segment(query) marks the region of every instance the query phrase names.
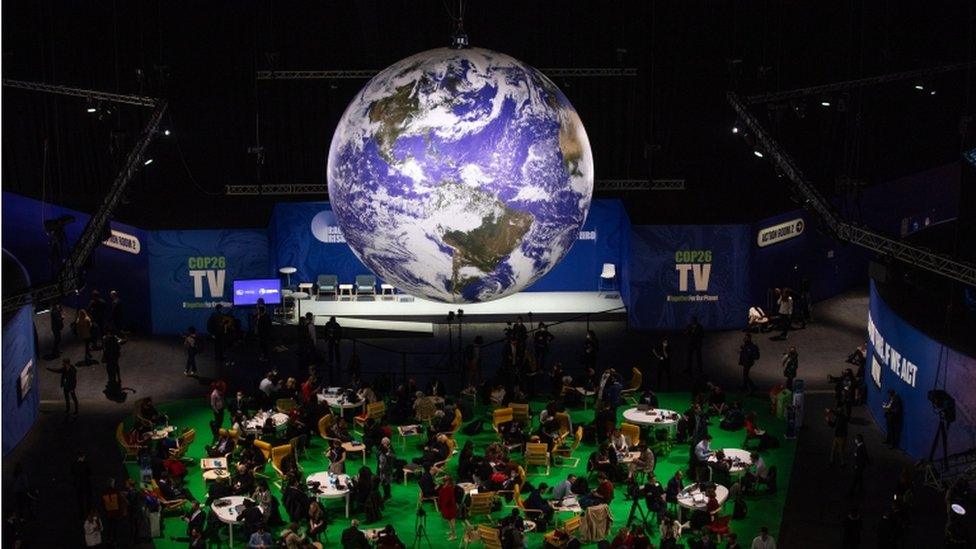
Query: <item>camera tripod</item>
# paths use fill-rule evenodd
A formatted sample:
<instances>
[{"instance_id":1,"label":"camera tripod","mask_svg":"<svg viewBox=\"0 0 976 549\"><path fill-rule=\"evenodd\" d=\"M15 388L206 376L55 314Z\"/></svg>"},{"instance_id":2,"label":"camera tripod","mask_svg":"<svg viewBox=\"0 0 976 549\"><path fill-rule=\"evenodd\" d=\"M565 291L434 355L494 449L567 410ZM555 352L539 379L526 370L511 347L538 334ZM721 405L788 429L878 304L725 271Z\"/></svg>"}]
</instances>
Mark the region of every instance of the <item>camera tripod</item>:
<instances>
[{"instance_id":1,"label":"camera tripod","mask_svg":"<svg viewBox=\"0 0 976 549\"><path fill-rule=\"evenodd\" d=\"M629 527L633 524L638 514L646 532L653 532L648 522L647 515L647 511L641 506L639 489L632 492L632 504L628 518L625 524Z\"/></svg>"},{"instance_id":2,"label":"camera tripod","mask_svg":"<svg viewBox=\"0 0 976 549\"><path fill-rule=\"evenodd\" d=\"M428 548L433 548L426 529L427 515L425 510L421 508L417 510L415 521L415 538L412 547L416 549L422 540L426 541Z\"/></svg>"}]
</instances>

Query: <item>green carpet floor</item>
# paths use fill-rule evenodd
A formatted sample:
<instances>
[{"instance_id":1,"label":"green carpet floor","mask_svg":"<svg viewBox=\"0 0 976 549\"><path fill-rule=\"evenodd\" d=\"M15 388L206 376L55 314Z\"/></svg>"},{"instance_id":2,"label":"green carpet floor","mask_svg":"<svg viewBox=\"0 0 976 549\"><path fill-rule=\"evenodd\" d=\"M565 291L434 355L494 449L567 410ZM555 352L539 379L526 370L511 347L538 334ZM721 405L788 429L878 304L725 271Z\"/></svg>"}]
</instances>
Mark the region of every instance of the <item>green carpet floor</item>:
<instances>
[{"instance_id":1,"label":"green carpet floor","mask_svg":"<svg viewBox=\"0 0 976 549\"><path fill-rule=\"evenodd\" d=\"M783 439L785 423L769 414L767 400L745 399L744 408L757 412L760 425L780 440L782 446L762 453L767 464L778 468L779 491L774 494L762 494L747 497L748 515L746 519L732 521L731 527L745 546L765 524L777 538L794 457L795 441ZM187 486L200 501L205 500L206 488L199 469L199 458L204 457L204 446L210 443L209 421L212 417L205 399L159 403L158 408L169 415L171 423L182 428L195 428L198 434L197 440L186 454L192 460L187 477ZM360 525L366 528L392 524L408 548L412 546L418 490L413 476L406 486L399 482L393 485L392 498L387 504L382 522ZM581 444L576 454L581 459L578 468L553 467L548 478L544 469L533 467L528 472L528 482L535 484L542 482L552 485L570 473L585 474L586 457L595 449L592 445ZM667 457L658 456L655 473L664 485L678 468L685 469L688 459L688 445L678 443ZM322 500L335 522L329 527L327 547L337 547L341 531L348 527L349 519L344 518L344 500ZM159 548L185 547L186 543L171 541L171 536L185 536L185 522L176 517L164 519L162 536L154 541ZM315 436L305 459L300 462L304 472L308 474L325 470L324 441ZM434 547L445 547L448 529L432 504L425 504L429 512L427 529ZM713 449L742 447L744 431L728 432L719 429L716 422L710 428ZM627 519L632 502L624 500L623 486L617 485L617 496L610 507L614 520L611 537ZM680 411L689 407L690 395L685 393L659 394L661 407ZM470 438L475 441L475 448L482 448L497 439L487 422L485 431L472 437L457 432L458 449ZM399 458L408 459L421 455L415 444L417 439L408 439L406 450L401 451L395 438ZM571 414L574 424L592 421L593 410L573 410ZM527 547L542 547L542 533L529 533L526 538ZM346 471L354 475L363 462L350 455ZM239 528L235 528L235 546L245 547ZM132 477L138 479L138 467L132 463L126 467ZM544 401L532 403L532 409L536 413L544 407ZM456 469L456 458L447 468L452 474ZM367 464L375 470L375 458L367 458ZM731 501L723 508L723 514L731 513ZM494 515L498 518L511 511L506 508ZM272 490L280 501L280 492L272 485ZM656 545L659 533L655 532L651 539ZM476 412L485 416L486 411L480 407ZM556 517L566 519L568 514L560 513ZM281 513L287 522L287 515L282 507ZM222 540L226 547L226 527Z\"/></svg>"}]
</instances>

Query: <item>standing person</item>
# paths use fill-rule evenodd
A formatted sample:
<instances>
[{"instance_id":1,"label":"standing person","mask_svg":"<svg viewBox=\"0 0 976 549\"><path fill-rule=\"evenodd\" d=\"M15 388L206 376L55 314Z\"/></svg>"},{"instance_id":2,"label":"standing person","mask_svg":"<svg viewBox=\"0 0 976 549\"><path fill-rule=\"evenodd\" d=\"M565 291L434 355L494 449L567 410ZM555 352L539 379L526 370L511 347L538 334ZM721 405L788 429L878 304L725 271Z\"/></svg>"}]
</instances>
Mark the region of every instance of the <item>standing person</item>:
<instances>
[{"instance_id":1,"label":"standing person","mask_svg":"<svg viewBox=\"0 0 976 549\"><path fill-rule=\"evenodd\" d=\"M271 318L267 311L266 307L262 304L257 307L257 333L259 342L260 352L259 361L269 361L272 325Z\"/></svg>"},{"instance_id":2,"label":"standing person","mask_svg":"<svg viewBox=\"0 0 976 549\"><path fill-rule=\"evenodd\" d=\"M797 374L798 366L798 354L795 346L790 346L788 350L782 357L783 373L785 380L785 387L791 391L793 390L793 382Z\"/></svg>"},{"instance_id":3,"label":"standing person","mask_svg":"<svg viewBox=\"0 0 976 549\"><path fill-rule=\"evenodd\" d=\"M109 295L110 299L107 323L107 327L111 328L119 333L124 329L122 324L123 318L122 302L119 293L115 290L111 290Z\"/></svg>"},{"instance_id":4,"label":"standing person","mask_svg":"<svg viewBox=\"0 0 976 549\"><path fill-rule=\"evenodd\" d=\"M540 371L547 371L546 362L549 352L549 346L555 338L548 329L544 322L539 322L536 330L534 334L534 351L536 364Z\"/></svg>"},{"instance_id":5,"label":"standing person","mask_svg":"<svg viewBox=\"0 0 976 549\"><path fill-rule=\"evenodd\" d=\"M893 389L889 389L888 394L888 399L883 405L884 413L886 424L886 436L884 442L894 449L899 447L903 418L903 406L901 398Z\"/></svg>"},{"instance_id":6,"label":"standing person","mask_svg":"<svg viewBox=\"0 0 976 549\"><path fill-rule=\"evenodd\" d=\"M226 389L226 385L223 381L217 380L211 386L211 392L209 396L211 410L214 418L211 424L212 432L216 438L217 431L222 427L224 418L225 402L224 396Z\"/></svg>"},{"instance_id":7,"label":"standing person","mask_svg":"<svg viewBox=\"0 0 976 549\"><path fill-rule=\"evenodd\" d=\"M80 511L83 515L91 506L92 496L91 468L84 452L79 450L76 460L70 465L70 472L76 493Z\"/></svg>"},{"instance_id":8,"label":"standing person","mask_svg":"<svg viewBox=\"0 0 976 549\"><path fill-rule=\"evenodd\" d=\"M102 534L103 528L101 520L99 517L97 509L93 507L88 513L83 525L84 530L85 544L88 547L99 547L102 543Z\"/></svg>"},{"instance_id":9,"label":"standing person","mask_svg":"<svg viewBox=\"0 0 976 549\"><path fill-rule=\"evenodd\" d=\"M60 303L56 303L51 308L50 314L51 328L53 339L53 344L51 352L51 358L57 358L60 354L60 346L62 339L62 333L64 326L64 318L63 309Z\"/></svg>"},{"instance_id":10,"label":"standing person","mask_svg":"<svg viewBox=\"0 0 976 549\"><path fill-rule=\"evenodd\" d=\"M687 344L686 364L685 373L693 373L693 362L697 361L698 367L700 372L704 373L704 369L702 357L702 347L704 335L704 329L699 323L696 316L692 316L689 324L685 330L685 334L688 339Z\"/></svg>"},{"instance_id":11,"label":"standing person","mask_svg":"<svg viewBox=\"0 0 976 549\"><path fill-rule=\"evenodd\" d=\"M769 535L767 526L762 526L760 530L760 534L754 538L751 545L751 549L776 549L776 543L773 537Z\"/></svg>"},{"instance_id":12,"label":"standing person","mask_svg":"<svg viewBox=\"0 0 976 549\"><path fill-rule=\"evenodd\" d=\"M335 316L331 316L329 320L324 327L324 334L327 346L327 360L331 372L333 363L341 368L340 344L342 337L342 327L337 321Z\"/></svg>"},{"instance_id":13,"label":"standing person","mask_svg":"<svg viewBox=\"0 0 976 549\"><path fill-rule=\"evenodd\" d=\"M97 343L102 332L106 326L107 316L107 306L105 301L101 298L99 290L92 290L90 303L88 309L92 322L92 338ZM95 350L99 350L97 346Z\"/></svg>"},{"instance_id":14,"label":"standing person","mask_svg":"<svg viewBox=\"0 0 976 549\"><path fill-rule=\"evenodd\" d=\"M738 364L743 367L742 389L750 395L754 393L756 387L749 374L751 369L760 356L760 352L758 346L752 341L751 334L746 333L744 337L743 342L739 349L739 357Z\"/></svg>"},{"instance_id":15,"label":"standing person","mask_svg":"<svg viewBox=\"0 0 976 549\"><path fill-rule=\"evenodd\" d=\"M479 335L474 338L472 343L465 347L465 354L464 358L467 363L468 377L468 387L476 387L480 386L482 381L481 366L483 337Z\"/></svg>"},{"instance_id":16,"label":"standing person","mask_svg":"<svg viewBox=\"0 0 976 549\"><path fill-rule=\"evenodd\" d=\"M116 487L116 482L115 478L109 478L105 489L101 495L102 510L105 518L103 533L106 542L112 545L116 541L120 524L127 513L128 505L123 492L119 491Z\"/></svg>"},{"instance_id":17,"label":"standing person","mask_svg":"<svg viewBox=\"0 0 976 549\"><path fill-rule=\"evenodd\" d=\"M584 369L596 369L597 357L599 349L599 343L596 335L593 330L587 330L585 337L584 344L583 357L582 361Z\"/></svg>"},{"instance_id":18,"label":"standing person","mask_svg":"<svg viewBox=\"0 0 976 549\"><path fill-rule=\"evenodd\" d=\"M106 366L108 380L108 384L116 384L121 385L120 368L119 362L121 353L121 341L115 334L113 328L106 328L105 333L102 339L102 348L103 350L102 359Z\"/></svg>"},{"instance_id":19,"label":"standing person","mask_svg":"<svg viewBox=\"0 0 976 549\"><path fill-rule=\"evenodd\" d=\"M848 428L849 418L842 407L838 407L827 411L827 424L833 428L834 434L828 463L832 466L837 458L841 467L845 465L846 440L848 435Z\"/></svg>"},{"instance_id":20,"label":"standing person","mask_svg":"<svg viewBox=\"0 0 976 549\"><path fill-rule=\"evenodd\" d=\"M62 359L62 367L57 369L47 368L48 371L60 374L60 386L64 394L65 406L65 415L69 414L70 410L70 405L69 400L74 402L74 415L78 416L78 400L75 392L77 383L77 372L76 368L69 358Z\"/></svg>"},{"instance_id":21,"label":"standing person","mask_svg":"<svg viewBox=\"0 0 976 549\"><path fill-rule=\"evenodd\" d=\"M75 333L79 340L84 341L84 347L85 365L89 365L93 363L92 352L94 346L93 337L93 323L91 317L85 309L79 309L76 314L75 327Z\"/></svg>"},{"instance_id":22,"label":"standing person","mask_svg":"<svg viewBox=\"0 0 976 549\"><path fill-rule=\"evenodd\" d=\"M863 493L863 479L865 470L869 462L869 458L866 447L864 443L863 437L860 433L855 435L854 460L854 475L851 486L848 493L849 496L859 495Z\"/></svg>"},{"instance_id":23,"label":"standing person","mask_svg":"<svg viewBox=\"0 0 976 549\"><path fill-rule=\"evenodd\" d=\"M196 375L197 371L196 358L199 348L195 326L190 326L185 337L183 342L186 353L186 364L184 372L184 376Z\"/></svg>"},{"instance_id":24,"label":"standing person","mask_svg":"<svg viewBox=\"0 0 976 549\"><path fill-rule=\"evenodd\" d=\"M515 358L517 363L521 363L525 356L526 344L528 336L528 331L522 316L517 316L515 323L512 327L511 336L512 339L515 343Z\"/></svg>"},{"instance_id":25,"label":"standing person","mask_svg":"<svg viewBox=\"0 0 976 549\"><path fill-rule=\"evenodd\" d=\"M665 374L667 377L667 390L671 391L671 359L669 342L667 337L663 337L658 345L652 348L652 354L654 355L657 368L657 387L658 391L663 391L662 378Z\"/></svg>"},{"instance_id":26,"label":"standing person","mask_svg":"<svg viewBox=\"0 0 976 549\"><path fill-rule=\"evenodd\" d=\"M457 506L458 499L456 493L456 488L451 477L446 475L443 484L437 489L437 506L443 518L448 521L450 533L447 541L453 541L457 539L456 534L456 528Z\"/></svg>"},{"instance_id":27,"label":"standing person","mask_svg":"<svg viewBox=\"0 0 976 549\"><path fill-rule=\"evenodd\" d=\"M783 288L782 290L777 290L779 296L777 301L778 311L778 321L780 325L781 332L775 339L786 339L788 336L788 331L791 327L791 321L793 313L794 303L787 289Z\"/></svg>"},{"instance_id":28,"label":"standing person","mask_svg":"<svg viewBox=\"0 0 976 549\"><path fill-rule=\"evenodd\" d=\"M214 310L209 317L207 323L207 331L214 343L215 359L219 365L225 361L224 353L226 344L226 338L225 317L222 304L219 303L215 305Z\"/></svg>"},{"instance_id":29,"label":"standing person","mask_svg":"<svg viewBox=\"0 0 976 549\"><path fill-rule=\"evenodd\" d=\"M861 536L861 532L863 528L863 522L858 510L855 506L844 519L843 526L842 549L856 549L860 547Z\"/></svg>"}]
</instances>

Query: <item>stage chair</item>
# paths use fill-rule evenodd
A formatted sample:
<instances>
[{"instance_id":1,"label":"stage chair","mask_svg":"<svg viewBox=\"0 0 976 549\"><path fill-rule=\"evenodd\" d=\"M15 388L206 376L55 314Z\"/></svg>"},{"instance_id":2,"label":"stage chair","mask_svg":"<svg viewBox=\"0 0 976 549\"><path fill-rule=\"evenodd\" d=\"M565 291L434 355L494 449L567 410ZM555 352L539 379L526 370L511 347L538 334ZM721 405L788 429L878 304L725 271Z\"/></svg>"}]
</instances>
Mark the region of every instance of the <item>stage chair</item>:
<instances>
[{"instance_id":1,"label":"stage chair","mask_svg":"<svg viewBox=\"0 0 976 549\"><path fill-rule=\"evenodd\" d=\"M319 274L317 278L317 284L318 290L317 295L327 294L331 294L335 297L337 297L338 291L338 276L333 274Z\"/></svg>"},{"instance_id":2,"label":"stage chair","mask_svg":"<svg viewBox=\"0 0 976 549\"><path fill-rule=\"evenodd\" d=\"M272 450L272 445L269 443L259 439L255 439L253 443L255 447L262 451L264 455L266 462L271 460Z\"/></svg>"},{"instance_id":3,"label":"stage chair","mask_svg":"<svg viewBox=\"0 0 976 549\"><path fill-rule=\"evenodd\" d=\"M554 453L563 459L565 463L561 463L561 467L566 467L575 468L579 465L580 458L573 455L581 443L583 436L583 426L577 426L572 446L562 446L554 449ZM569 461L573 461L570 466Z\"/></svg>"},{"instance_id":4,"label":"stage chair","mask_svg":"<svg viewBox=\"0 0 976 549\"><path fill-rule=\"evenodd\" d=\"M491 516L496 494L496 492L485 492L483 493L471 494L470 498L471 500L469 508L469 519L473 519L479 517L487 517L490 522L494 522Z\"/></svg>"},{"instance_id":5,"label":"stage chair","mask_svg":"<svg viewBox=\"0 0 976 549\"><path fill-rule=\"evenodd\" d=\"M139 445L135 445L128 443L125 437L123 423L121 422L117 425L116 433L117 441L122 452L123 458L123 462L136 462L140 451L145 446Z\"/></svg>"},{"instance_id":6,"label":"stage chair","mask_svg":"<svg viewBox=\"0 0 976 549\"><path fill-rule=\"evenodd\" d=\"M162 492L155 480L151 480L149 485L150 491L159 501L162 515L165 516L182 515L189 500L183 498L172 500L166 500L163 496Z\"/></svg>"},{"instance_id":7,"label":"stage chair","mask_svg":"<svg viewBox=\"0 0 976 549\"><path fill-rule=\"evenodd\" d=\"M636 425L625 422L623 422L620 427L620 431L625 437L630 448L636 447L640 441L640 427Z\"/></svg>"},{"instance_id":8,"label":"stage chair","mask_svg":"<svg viewBox=\"0 0 976 549\"><path fill-rule=\"evenodd\" d=\"M170 449L169 454L170 459L182 460L190 446L195 439L195 429L189 429L180 436L179 445L176 449Z\"/></svg>"},{"instance_id":9,"label":"stage chair","mask_svg":"<svg viewBox=\"0 0 976 549\"><path fill-rule=\"evenodd\" d=\"M513 419L523 424L528 428L531 428L531 415L529 403L519 404L521 403L510 403L510 406L513 413Z\"/></svg>"},{"instance_id":10,"label":"stage chair","mask_svg":"<svg viewBox=\"0 0 976 549\"><path fill-rule=\"evenodd\" d=\"M333 438L328 436L328 431L334 423L335 417L333 414L329 413L321 417L318 421L317 427L321 438L327 441L333 440Z\"/></svg>"},{"instance_id":11,"label":"stage chair","mask_svg":"<svg viewBox=\"0 0 976 549\"><path fill-rule=\"evenodd\" d=\"M502 546L500 538L500 530L483 524L478 524L478 536L485 549L502 549Z\"/></svg>"},{"instance_id":12,"label":"stage chair","mask_svg":"<svg viewBox=\"0 0 976 549\"><path fill-rule=\"evenodd\" d=\"M569 414L564 412L556 412L555 417L558 427L558 434L560 438L566 438L572 431L572 423Z\"/></svg>"},{"instance_id":13,"label":"stage chair","mask_svg":"<svg viewBox=\"0 0 976 549\"><path fill-rule=\"evenodd\" d=\"M564 521L561 527L556 530L551 531L545 534L544 539L546 546L559 547L564 546L569 540L560 541L556 536L556 532L560 531L568 535L570 539L574 538L581 526L581 516L575 516Z\"/></svg>"},{"instance_id":14,"label":"stage chair","mask_svg":"<svg viewBox=\"0 0 976 549\"><path fill-rule=\"evenodd\" d=\"M376 294L376 277L373 275L357 275L355 281L355 293L357 296L367 294L375 296Z\"/></svg>"},{"instance_id":15,"label":"stage chair","mask_svg":"<svg viewBox=\"0 0 976 549\"><path fill-rule=\"evenodd\" d=\"M550 472L550 455L548 451L548 447L546 443L530 443L525 444L524 462L526 467L533 465L546 466L546 477Z\"/></svg>"},{"instance_id":16,"label":"stage chair","mask_svg":"<svg viewBox=\"0 0 976 549\"><path fill-rule=\"evenodd\" d=\"M641 387L643 374L638 368L634 367L632 370L632 376L628 387L621 391L621 396L626 398L633 403L636 403L638 394Z\"/></svg>"},{"instance_id":17,"label":"stage chair","mask_svg":"<svg viewBox=\"0 0 976 549\"><path fill-rule=\"evenodd\" d=\"M365 425L369 419L373 419L379 422L385 416L386 406L384 401L379 401L367 405L365 415L354 416L354 426L364 427L362 431L355 431L363 435L364 435Z\"/></svg>"},{"instance_id":18,"label":"stage chair","mask_svg":"<svg viewBox=\"0 0 976 549\"><path fill-rule=\"evenodd\" d=\"M292 453L294 450L291 444L283 444L285 445L276 446L271 449L271 458L272 466L276 473L278 473L279 477L285 477L281 470L281 462L283 458Z\"/></svg>"},{"instance_id":19,"label":"stage chair","mask_svg":"<svg viewBox=\"0 0 976 549\"><path fill-rule=\"evenodd\" d=\"M605 290L610 291L616 291L616 271L615 264L611 263L604 263L603 265L598 287L598 292L601 292Z\"/></svg>"},{"instance_id":20,"label":"stage chair","mask_svg":"<svg viewBox=\"0 0 976 549\"><path fill-rule=\"evenodd\" d=\"M449 438L453 438L454 434L461 425L463 420L463 417L459 408L455 408L454 413L455 414L450 427L450 430L448 431L439 432L438 434L446 434Z\"/></svg>"}]
</instances>

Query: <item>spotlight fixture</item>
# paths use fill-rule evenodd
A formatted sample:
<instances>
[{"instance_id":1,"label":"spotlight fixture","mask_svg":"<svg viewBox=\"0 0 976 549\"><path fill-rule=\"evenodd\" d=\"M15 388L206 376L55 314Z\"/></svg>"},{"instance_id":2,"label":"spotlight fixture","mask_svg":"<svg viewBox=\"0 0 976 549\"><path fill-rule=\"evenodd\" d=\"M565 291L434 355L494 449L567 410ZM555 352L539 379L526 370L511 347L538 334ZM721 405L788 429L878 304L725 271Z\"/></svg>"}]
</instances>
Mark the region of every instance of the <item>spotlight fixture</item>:
<instances>
[{"instance_id":1,"label":"spotlight fixture","mask_svg":"<svg viewBox=\"0 0 976 549\"><path fill-rule=\"evenodd\" d=\"M167 129L163 131L163 135L166 136L170 136L171 134L171 130Z\"/></svg>"},{"instance_id":2,"label":"spotlight fixture","mask_svg":"<svg viewBox=\"0 0 976 549\"><path fill-rule=\"evenodd\" d=\"M144 166L147 166L153 163L154 161L154 159L153 158L149 158L144 161Z\"/></svg>"},{"instance_id":3,"label":"spotlight fixture","mask_svg":"<svg viewBox=\"0 0 976 549\"><path fill-rule=\"evenodd\" d=\"M965 509L961 504L957 503L952 503L950 506L951 510L956 514L963 516L967 513Z\"/></svg>"},{"instance_id":4,"label":"spotlight fixture","mask_svg":"<svg viewBox=\"0 0 976 549\"><path fill-rule=\"evenodd\" d=\"M97 111L97 109L93 106L89 106L86 108L86 112L90 114L96 113Z\"/></svg>"},{"instance_id":5,"label":"spotlight fixture","mask_svg":"<svg viewBox=\"0 0 976 549\"><path fill-rule=\"evenodd\" d=\"M733 125L731 129L731 133L734 134L738 134L740 131L739 127L737 125Z\"/></svg>"},{"instance_id":6,"label":"spotlight fixture","mask_svg":"<svg viewBox=\"0 0 976 549\"><path fill-rule=\"evenodd\" d=\"M914 85L914 89L921 91L924 91L925 88L923 84L921 83L917 83Z\"/></svg>"},{"instance_id":7,"label":"spotlight fixture","mask_svg":"<svg viewBox=\"0 0 976 549\"><path fill-rule=\"evenodd\" d=\"M935 91L937 90L930 90L929 93L930 96L935 96L937 92Z\"/></svg>"},{"instance_id":8,"label":"spotlight fixture","mask_svg":"<svg viewBox=\"0 0 976 549\"><path fill-rule=\"evenodd\" d=\"M830 107L831 105L831 101L825 99L821 101L820 104L823 107Z\"/></svg>"},{"instance_id":9,"label":"spotlight fixture","mask_svg":"<svg viewBox=\"0 0 976 549\"><path fill-rule=\"evenodd\" d=\"M753 150L753 154L757 157L760 158L764 158L764 154L758 148Z\"/></svg>"}]
</instances>

